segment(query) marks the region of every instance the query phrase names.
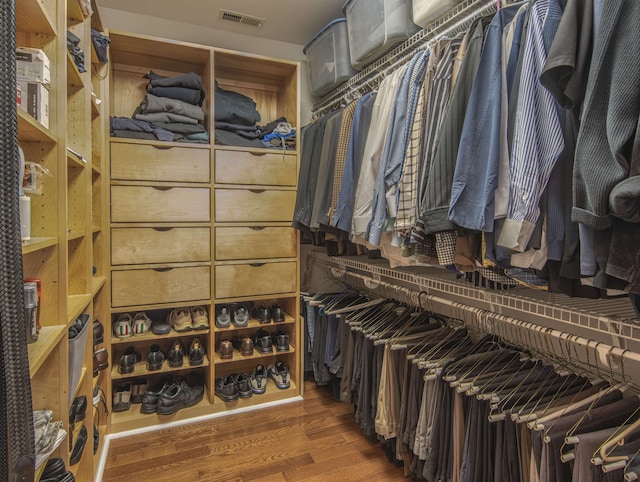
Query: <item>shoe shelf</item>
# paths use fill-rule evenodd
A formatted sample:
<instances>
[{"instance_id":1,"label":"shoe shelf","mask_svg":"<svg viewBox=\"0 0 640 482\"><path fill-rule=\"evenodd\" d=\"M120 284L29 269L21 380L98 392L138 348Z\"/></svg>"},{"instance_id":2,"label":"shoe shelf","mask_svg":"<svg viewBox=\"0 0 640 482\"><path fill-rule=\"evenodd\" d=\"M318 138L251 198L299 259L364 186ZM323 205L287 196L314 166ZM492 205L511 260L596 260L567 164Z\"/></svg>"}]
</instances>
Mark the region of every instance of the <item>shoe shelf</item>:
<instances>
[{"instance_id":1,"label":"shoe shelf","mask_svg":"<svg viewBox=\"0 0 640 482\"><path fill-rule=\"evenodd\" d=\"M285 321L281 322L277 322L261 323L257 320L253 319L250 320L247 326L241 327L237 327L233 324L229 327L225 328L215 327L215 332L235 332L233 331L252 329L256 330L260 328L270 329L271 328L277 328L284 325L289 325L295 323L296 319L288 315L285 315Z\"/></svg>"},{"instance_id":2,"label":"shoe shelf","mask_svg":"<svg viewBox=\"0 0 640 482\"><path fill-rule=\"evenodd\" d=\"M124 374L119 373L117 363L112 367L111 374L111 379L115 380L133 378L178 372L188 370L193 370L209 366L210 362L208 356L205 355L203 363L199 365L190 365L186 360L181 367L169 367L167 363L163 363L162 369L156 370L148 370L146 361L137 362L133 372Z\"/></svg>"},{"instance_id":3,"label":"shoe shelf","mask_svg":"<svg viewBox=\"0 0 640 482\"><path fill-rule=\"evenodd\" d=\"M22 242L22 253L23 255L31 253L39 250L48 248L56 245L58 241L58 237L33 237L26 241Z\"/></svg>"},{"instance_id":4,"label":"shoe shelf","mask_svg":"<svg viewBox=\"0 0 640 482\"><path fill-rule=\"evenodd\" d=\"M290 344L290 349L286 351L275 351L275 349L270 353L261 353L254 349L254 354L245 356L241 354L239 350L234 349L233 358L229 359L224 359L220 358L216 352L213 359L215 365L222 364L229 364L231 363L249 360L256 360L260 359L271 358L275 356L284 355L295 353L295 347Z\"/></svg>"},{"instance_id":5,"label":"shoe shelf","mask_svg":"<svg viewBox=\"0 0 640 482\"><path fill-rule=\"evenodd\" d=\"M148 332L142 335L136 335L125 338L120 338L112 337L111 344L123 344L127 343L130 344L138 342L145 342L162 340L166 340L184 337L193 338L197 337L200 335L207 335L210 333L210 329L202 330L194 330L182 332L178 332L172 329L171 332L165 335L158 335L151 332Z\"/></svg>"},{"instance_id":6,"label":"shoe shelf","mask_svg":"<svg viewBox=\"0 0 640 482\"><path fill-rule=\"evenodd\" d=\"M27 345L30 370L30 375L32 378L46 360L53 350L53 347L59 343L66 334L66 326L62 325L56 326L45 326L40 329L37 342Z\"/></svg>"}]
</instances>

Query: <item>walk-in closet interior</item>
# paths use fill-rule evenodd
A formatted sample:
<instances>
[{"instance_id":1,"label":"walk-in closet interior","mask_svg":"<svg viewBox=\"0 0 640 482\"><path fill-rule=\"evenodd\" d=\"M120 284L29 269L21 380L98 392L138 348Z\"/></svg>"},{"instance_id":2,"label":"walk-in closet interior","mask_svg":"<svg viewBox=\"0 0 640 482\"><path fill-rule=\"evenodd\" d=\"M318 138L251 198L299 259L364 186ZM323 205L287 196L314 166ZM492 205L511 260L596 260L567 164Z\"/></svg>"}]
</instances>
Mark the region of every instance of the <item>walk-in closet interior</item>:
<instances>
[{"instance_id":1,"label":"walk-in closet interior","mask_svg":"<svg viewBox=\"0 0 640 482\"><path fill-rule=\"evenodd\" d=\"M640 2L633 0L363 0L248 1L0 0L2 17L1 122L2 243L0 260L2 371L3 480L42 481L176 480L409 480L435 482L612 482L637 480L640 475L640 41Z\"/></svg>"}]
</instances>

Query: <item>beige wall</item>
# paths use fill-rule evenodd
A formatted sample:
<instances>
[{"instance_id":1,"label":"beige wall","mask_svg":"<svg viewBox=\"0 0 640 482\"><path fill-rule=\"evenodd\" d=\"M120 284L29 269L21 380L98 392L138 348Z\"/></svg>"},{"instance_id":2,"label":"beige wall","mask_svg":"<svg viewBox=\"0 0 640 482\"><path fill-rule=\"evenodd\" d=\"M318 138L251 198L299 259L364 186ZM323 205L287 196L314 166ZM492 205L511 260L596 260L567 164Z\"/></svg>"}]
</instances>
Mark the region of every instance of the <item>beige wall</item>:
<instances>
[{"instance_id":1,"label":"beige wall","mask_svg":"<svg viewBox=\"0 0 640 482\"><path fill-rule=\"evenodd\" d=\"M104 26L109 29L142 34L235 50L289 60L301 61L301 121L303 126L308 123L311 117L311 107L312 103L305 59L302 50L304 46L278 41L253 37L247 35L180 22L172 21L149 16L130 13L119 10L100 7L100 13Z\"/></svg>"}]
</instances>

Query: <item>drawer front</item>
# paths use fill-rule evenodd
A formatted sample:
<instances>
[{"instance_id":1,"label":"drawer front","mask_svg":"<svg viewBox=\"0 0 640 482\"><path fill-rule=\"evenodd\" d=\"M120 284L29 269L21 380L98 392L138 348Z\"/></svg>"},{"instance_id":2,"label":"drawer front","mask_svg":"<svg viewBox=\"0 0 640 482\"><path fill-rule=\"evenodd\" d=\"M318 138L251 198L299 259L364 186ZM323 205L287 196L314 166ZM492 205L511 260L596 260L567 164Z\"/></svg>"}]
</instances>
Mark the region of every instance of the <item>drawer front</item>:
<instances>
[{"instance_id":1,"label":"drawer front","mask_svg":"<svg viewBox=\"0 0 640 482\"><path fill-rule=\"evenodd\" d=\"M256 265L245 264L241 265L224 265L215 267L215 298L226 298L296 292L297 272L297 262L284 262L282 263L267 263Z\"/></svg>"},{"instance_id":2,"label":"drawer front","mask_svg":"<svg viewBox=\"0 0 640 482\"><path fill-rule=\"evenodd\" d=\"M200 300L208 300L211 295L211 268L207 266L190 266L183 268L151 269L140 269L111 272L111 305L115 307L166 303L185 302Z\"/></svg>"},{"instance_id":3,"label":"drawer front","mask_svg":"<svg viewBox=\"0 0 640 482\"><path fill-rule=\"evenodd\" d=\"M142 186L111 186L111 222L210 222L210 188L187 188L183 187L161 188Z\"/></svg>"},{"instance_id":4,"label":"drawer front","mask_svg":"<svg viewBox=\"0 0 640 482\"><path fill-rule=\"evenodd\" d=\"M165 147L150 145L111 143L111 178L117 180L171 181L176 182L203 182L208 183L210 179L210 164L209 149L203 149L171 146Z\"/></svg>"},{"instance_id":5,"label":"drawer front","mask_svg":"<svg viewBox=\"0 0 640 482\"><path fill-rule=\"evenodd\" d=\"M201 227L181 228L115 228L111 230L111 265L158 263L210 261L210 228Z\"/></svg>"},{"instance_id":6,"label":"drawer front","mask_svg":"<svg viewBox=\"0 0 640 482\"><path fill-rule=\"evenodd\" d=\"M210 266L189 267L162 269L148 269L115 271L111 272L112 286L112 307L118 307L151 304L160 304L178 302L186 302L210 299Z\"/></svg>"},{"instance_id":7,"label":"drawer front","mask_svg":"<svg viewBox=\"0 0 640 482\"><path fill-rule=\"evenodd\" d=\"M295 230L290 227L220 227L215 229L215 251L217 260L231 260L277 258L295 257L297 253L297 238Z\"/></svg>"},{"instance_id":8,"label":"drawer front","mask_svg":"<svg viewBox=\"0 0 640 482\"><path fill-rule=\"evenodd\" d=\"M266 221L292 221L296 195L295 191L267 190L253 190L215 189L215 222L243 222Z\"/></svg>"},{"instance_id":9,"label":"drawer front","mask_svg":"<svg viewBox=\"0 0 640 482\"><path fill-rule=\"evenodd\" d=\"M287 186L295 186L297 181L297 174L296 156L279 153L249 152L220 150L215 151L215 183Z\"/></svg>"}]
</instances>

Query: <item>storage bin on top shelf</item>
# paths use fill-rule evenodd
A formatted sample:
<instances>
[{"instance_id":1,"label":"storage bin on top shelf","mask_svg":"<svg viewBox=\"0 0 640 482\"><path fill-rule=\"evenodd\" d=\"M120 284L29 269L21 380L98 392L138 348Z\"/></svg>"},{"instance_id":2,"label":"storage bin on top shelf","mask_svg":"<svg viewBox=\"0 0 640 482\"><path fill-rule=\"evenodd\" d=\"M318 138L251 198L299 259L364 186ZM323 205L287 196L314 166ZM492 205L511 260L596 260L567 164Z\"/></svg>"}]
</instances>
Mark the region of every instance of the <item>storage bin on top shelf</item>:
<instances>
[{"instance_id":1,"label":"storage bin on top shelf","mask_svg":"<svg viewBox=\"0 0 640 482\"><path fill-rule=\"evenodd\" d=\"M413 22L423 28L426 28L431 23L462 2L462 0L412 0L412 14Z\"/></svg>"},{"instance_id":2,"label":"storage bin on top shelf","mask_svg":"<svg viewBox=\"0 0 640 482\"><path fill-rule=\"evenodd\" d=\"M402 42L418 31L419 27L414 24L411 19L411 9L410 0L347 0L343 9L347 22L351 62L354 68L361 69L381 56L393 47Z\"/></svg>"},{"instance_id":3,"label":"storage bin on top shelf","mask_svg":"<svg viewBox=\"0 0 640 482\"><path fill-rule=\"evenodd\" d=\"M312 94L318 97L324 95L353 76L358 71L352 67L349 49L349 42L346 18L338 18L329 23L316 34L305 46L303 52L308 60Z\"/></svg>"}]
</instances>

